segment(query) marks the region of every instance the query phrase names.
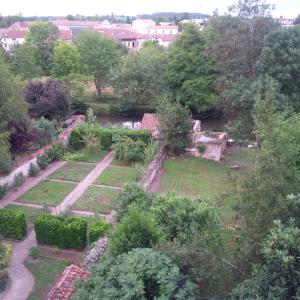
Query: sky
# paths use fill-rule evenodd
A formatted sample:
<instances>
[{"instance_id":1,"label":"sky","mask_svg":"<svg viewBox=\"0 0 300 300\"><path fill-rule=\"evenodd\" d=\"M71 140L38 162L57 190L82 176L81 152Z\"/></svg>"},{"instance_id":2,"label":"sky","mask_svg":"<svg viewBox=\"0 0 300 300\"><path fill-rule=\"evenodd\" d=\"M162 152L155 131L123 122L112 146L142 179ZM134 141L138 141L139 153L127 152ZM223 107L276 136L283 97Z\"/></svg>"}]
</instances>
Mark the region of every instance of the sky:
<instances>
[{"instance_id":1,"label":"sky","mask_svg":"<svg viewBox=\"0 0 300 300\"><path fill-rule=\"evenodd\" d=\"M113 13L117 15L121 14L126 15L135 15L144 13L165 12L198 12L210 14L217 8L221 14L226 11L228 6L236 2L236 0L0 0L0 15L14 15L20 13L24 16L64 16L68 14L95 15L104 15ZM276 17L282 16L290 18L295 18L300 12L300 0L270 0L271 3L276 5L276 9L273 14Z\"/></svg>"}]
</instances>

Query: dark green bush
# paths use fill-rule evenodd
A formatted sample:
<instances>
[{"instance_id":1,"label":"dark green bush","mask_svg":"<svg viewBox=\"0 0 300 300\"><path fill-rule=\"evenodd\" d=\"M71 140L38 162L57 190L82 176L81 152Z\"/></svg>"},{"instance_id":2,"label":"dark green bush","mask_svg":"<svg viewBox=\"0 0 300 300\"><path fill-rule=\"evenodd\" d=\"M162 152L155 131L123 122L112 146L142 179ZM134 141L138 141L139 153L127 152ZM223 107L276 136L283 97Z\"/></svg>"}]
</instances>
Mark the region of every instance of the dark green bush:
<instances>
[{"instance_id":1,"label":"dark green bush","mask_svg":"<svg viewBox=\"0 0 300 300\"><path fill-rule=\"evenodd\" d=\"M40 215L36 220L34 225L36 234L36 238L38 243L57 246L57 247L66 249L70 248L75 249L82 249L85 247L87 239L87 222L80 218L62 216L44 215Z\"/></svg>"},{"instance_id":2,"label":"dark green bush","mask_svg":"<svg viewBox=\"0 0 300 300\"><path fill-rule=\"evenodd\" d=\"M29 172L29 176L34 177L38 176L38 175L40 171L40 169L38 165L36 164L31 163L30 166Z\"/></svg>"},{"instance_id":3,"label":"dark green bush","mask_svg":"<svg viewBox=\"0 0 300 300\"><path fill-rule=\"evenodd\" d=\"M90 244L96 241L101 237L102 237L106 234L110 227L110 225L104 220L98 220L90 225L89 232L89 242Z\"/></svg>"},{"instance_id":4,"label":"dark green bush","mask_svg":"<svg viewBox=\"0 0 300 300\"><path fill-rule=\"evenodd\" d=\"M14 178L14 187L16 188L20 187L24 183L26 179L23 173L21 172L19 173L17 173Z\"/></svg>"},{"instance_id":5,"label":"dark green bush","mask_svg":"<svg viewBox=\"0 0 300 300\"><path fill-rule=\"evenodd\" d=\"M205 152L206 148L204 144L199 144L198 147L199 152L202 154Z\"/></svg>"},{"instance_id":6,"label":"dark green bush","mask_svg":"<svg viewBox=\"0 0 300 300\"><path fill-rule=\"evenodd\" d=\"M5 237L14 238L12 239L20 240L26 236L27 232L27 227L25 215L23 212L17 210L5 209L1 209L0 212L0 234Z\"/></svg>"},{"instance_id":7,"label":"dark green bush","mask_svg":"<svg viewBox=\"0 0 300 300\"><path fill-rule=\"evenodd\" d=\"M61 160L65 154L67 150L65 145L63 143L59 142L55 142L51 148L46 152L49 160L49 162L58 161L56 160Z\"/></svg>"},{"instance_id":8,"label":"dark green bush","mask_svg":"<svg viewBox=\"0 0 300 300\"><path fill-rule=\"evenodd\" d=\"M10 153L8 152L2 151L0 148L0 173L8 174L12 169L13 164Z\"/></svg>"},{"instance_id":9,"label":"dark green bush","mask_svg":"<svg viewBox=\"0 0 300 300\"><path fill-rule=\"evenodd\" d=\"M45 153L41 155L37 158L37 163L41 170L45 170L47 167L49 163L49 159L47 153Z\"/></svg>"},{"instance_id":10,"label":"dark green bush","mask_svg":"<svg viewBox=\"0 0 300 300\"><path fill-rule=\"evenodd\" d=\"M105 149L110 150L113 143L113 135L124 135L133 139L134 141L141 140L146 144L150 143L151 137L151 132L147 130L134 130L126 129L108 128L102 127L98 125L93 125L89 126L89 125L84 124L77 127L72 131L70 138L69 145L72 150L77 150L83 148L84 146L82 139L82 136L86 131L89 127L91 129L92 133L100 139L102 148Z\"/></svg>"},{"instance_id":11,"label":"dark green bush","mask_svg":"<svg viewBox=\"0 0 300 300\"><path fill-rule=\"evenodd\" d=\"M5 196L7 187L4 185L5 186L1 185L0 185L0 199L1 199Z\"/></svg>"}]
</instances>

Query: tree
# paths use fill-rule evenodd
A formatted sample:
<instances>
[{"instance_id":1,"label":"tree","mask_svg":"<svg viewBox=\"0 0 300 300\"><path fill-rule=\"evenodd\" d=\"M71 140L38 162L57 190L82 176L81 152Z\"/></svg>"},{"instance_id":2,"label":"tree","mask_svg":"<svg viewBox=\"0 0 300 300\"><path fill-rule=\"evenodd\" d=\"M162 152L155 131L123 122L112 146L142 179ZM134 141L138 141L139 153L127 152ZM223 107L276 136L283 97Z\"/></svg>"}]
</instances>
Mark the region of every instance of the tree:
<instances>
[{"instance_id":1,"label":"tree","mask_svg":"<svg viewBox=\"0 0 300 300\"><path fill-rule=\"evenodd\" d=\"M112 39L108 38L101 34L96 32L82 31L77 37L75 42L78 48L80 55L82 63L87 66L89 74L94 77L95 86L99 97L100 97L102 89L106 84L109 73L113 66L117 64L119 57L119 50L117 49L117 45Z\"/></svg>"},{"instance_id":2,"label":"tree","mask_svg":"<svg viewBox=\"0 0 300 300\"><path fill-rule=\"evenodd\" d=\"M9 137L10 133L6 131L7 132L0 132L0 173L8 174L11 170L13 164L12 161L11 157L10 148Z\"/></svg>"},{"instance_id":3,"label":"tree","mask_svg":"<svg viewBox=\"0 0 300 300\"><path fill-rule=\"evenodd\" d=\"M26 80L38 77L42 74L41 66L38 64L37 57L37 49L27 42L26 42L15 48L11 55L11 61L12 69L14 73L21 77L21 79Z\"/></svg>"},{"instance_id":4,"label":"tree","mask_svg":"<svg viewBox=\"0 0 300 300\"><path fill-rule=\"evenodd\" d=\"M296 18L294 22L294 25L299 25L300 23L300 13Z\"/></svg>"},{"instance_id":5,"label":"tree","mask_svg":"<svg viewBox=\"0 0 300 300\"><path fill-rule=\"evenodd\" d=\"M232 294L232 299L276 299L280 300L297 299L300 293L299 261L300 253L300 229L291 222L286 225L279 221L275 221L274 226L263 243L261 252L263 257L263 262L258 265L253 265L251 275L244 281L235 288Z\"/></svg>"},{"instance_id":6,"label":"tree","mask_svg":"<svg viewBox=\"0 0 300 300\"><path fill-rule=\"evenodd\" d=\"M207 38L204 32L199 31L196 27L191 25L192 26L185 26L182 33L172 45L169 51L169 56L165 78L168 86L174 99L190 109L194 112L198 113L209 109L213 103L216 96L215 92L216 74L214 67L213 61L206 56L204 52L207 44Z\"/></svg>"},{"instance_id":7,"label":"tree","mask_svg":"<svg viewBox=\"0 0 300 300\"><path fill-rule=\"evenodd\" d=\"M47 145L53 142L57 136L58 133L54 122L44 118L45 117L41 117L40 119L34 121L32 126L33 128L36 132L38 136L39 146L42 147Z\"/></svg>"},{"instance_id":8,"label":"tree","mask_svg":"<svg viewBox=\"0 0 300 300\"><path fill-rule=\"evenodd\" d=\"M128 213L123 217L112 234L110 240L110 249L114 255L118 255L131 250L135 248L145 248L152 247L158 241L159 237L159 229L151 218L149 214L142 212L136 205L131 205L128 209Z\"/></svg>"},{"instance_id":9,"label":"tree","mask_svg":"<svg viewBox=\"0 0 300 300\"><path fill-rule=\"evenodd\" d=\"M177 102L173 103L166 97L161 103L158 110L161 129L161 132L168 147L177 154L183 151L187 147L189 146L190 142L191 119L189 111L187 109Z\"/></svg>"},{"instance_id":10,"label":"tree","mask_svg":"<svg viewBox=\"0 0 300 300\"><path fill-rule=\"evenodd\" d=\"M165 69L167 58L166 53L161 49L157 47L148 47L142 49L138 52L130 52L129 54L122 57L120 62L112 72L112 81L115 92L121 96L123 108L128 109L135 107L138 105L148 106L153 107L157 98L161 95L164 88L162 77Z\"/></svg>"},{"instance_id":11,"label":"tree","mask_svg":"<svg viewBox=\"0 0 300 300\"><path fill-rule=\"evenodd\" d=\"M271 76L280 83L280 92L290 98L290 102L295 111L300 112L300 32L300 27L296 27L287 29L285 28L280 28L266 36L263 49L258 61L258 69L261 74Z\"/></svg>"},{"instance_id":12,"label":"tree","mask_svg":"<svg viewBox=\"0 0 300 300\"><path fill-rule=\"evenodd\" d=\"M115 258L107 255L98 263L94 267L88 280L80 282L73 298L75 300L84 299L88 300L105 299L180 299L196 299L195 285L182 276L178 267L174 264L170 258L151 249L134 249Z\"/></svg>"},{"instance_id":13,"label":"tree","mask_svg":"<svg viewBox=\"0 0 300 300\"><path fill-rule=\"evenodd\" d=\"M54 48L56 44L58 37L59 33L58 28L54 25L50 23L40 22L34 22L29 28L30 30L27 37L27 41L32 47L36 49L36 58L38 63L42 70L44 75L50 75L52 67L53 62Z\"/></svg>"},{"instance_id":14,"label":"tree","mask_svg":"<svg viewBox=\"0 0 300 300\"><path fill-rule=\"evenodd\" d=\"M67 91L62 87L58 81L54 80L47 80L46 82L38 81L33 81L29 82L27 86L25 91L25 95L26 101L30 103L30 112L38 117L43 117L51 119L55 119L60 120L68 115L70 110L70 100Z\"/></svg>"}]
</instances>

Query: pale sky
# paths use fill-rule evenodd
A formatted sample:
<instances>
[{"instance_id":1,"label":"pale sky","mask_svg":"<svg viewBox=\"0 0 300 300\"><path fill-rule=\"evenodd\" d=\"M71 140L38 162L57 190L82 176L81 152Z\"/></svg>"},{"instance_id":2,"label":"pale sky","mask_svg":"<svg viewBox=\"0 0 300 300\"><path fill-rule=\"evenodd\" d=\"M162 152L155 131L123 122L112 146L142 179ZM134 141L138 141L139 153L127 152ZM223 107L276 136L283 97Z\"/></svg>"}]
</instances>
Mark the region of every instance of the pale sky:
<instances>
[{"instance_id":1,"label":"pale sky","mask_svg":"<svg viewBox=\"0 0 300 300\"><path fill-rule=\"evenodd\" d=\"M228 6L236 2L236 0L0 0L0 15L12 15L21 13L25 16L31 16L35 15L42 16L64 16L68 14L97 15L104 15L113 13L117 15L121 14L126 15L135 15L144 13L163 12L200 12L210 14L217 8L222 13L226 11ZM276 9L273 14L275 17L282 16L291 18L295 18L300 12L300 0L270 0L271 3L276 5Z\"/></svg>"}]
</instances>

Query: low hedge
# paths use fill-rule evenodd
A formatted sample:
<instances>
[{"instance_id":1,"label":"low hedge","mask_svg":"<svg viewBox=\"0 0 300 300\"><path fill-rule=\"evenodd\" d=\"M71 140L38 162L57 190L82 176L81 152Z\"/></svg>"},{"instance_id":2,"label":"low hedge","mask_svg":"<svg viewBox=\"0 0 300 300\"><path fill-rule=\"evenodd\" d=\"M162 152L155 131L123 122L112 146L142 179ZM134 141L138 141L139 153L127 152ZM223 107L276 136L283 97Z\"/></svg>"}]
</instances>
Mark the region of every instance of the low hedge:
<instances>
[{"instance_id":1,"label":"low hedge","mask_svg":"<svg viewBox=\"0 0 300 300\"><path fill-rule=\"evenodd\" d=\"M98 220L90 225L89 232L89 242L90 244L98 240L99 238L104 236L110 228L110 224L109 224L104 220Z\"/></svg>"},{"instance_id":2,"label":"low hedge","mask_svg":"<svg viewBox=\"0 0 300 300\"><path fill-rule=\"evenodd\" d=\"M81 218L60 216L56 216L43 214L36 218L34 225L36 236L38 243L56 246L60 248L68 249L68 248L81 250L85 247L87 239L87 222Z\"/></svg>"},{"instance_id":3,"label":"low hedge","mask_svg":"<svg viewBox=\"0 0 300 300\"><path fill-rule=\"evenodd\" d=\"M27 227L26 218L24 212L16 210L8 209L0 209L0 234L5 237L12 238L17 240L21 240L22 239L26 236L27 232Z\"/></svg>"},{"instance_id":4,"label":"low hedge","mask_svg":"<svg viewBox=\"0 0 300 300\"><path fill-rule=\"evenodd\" d=\"M146 144L150 143L151 137L151 132L148 130L134 130L118 128L108 128L102 127L98 125L92 125L92 126L84 124L77 127L72 131L69 142L69 145L72 150L76 150L80 149L84 146L81 140L81 137L88 128L90 128L93 134L99 138L101 142L102 149L110 150L113 143L113 135L121 134L129 137L136 141L136 140L140 139Z\"/></svg>"}]
</instances>

